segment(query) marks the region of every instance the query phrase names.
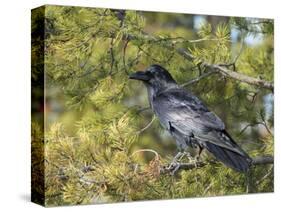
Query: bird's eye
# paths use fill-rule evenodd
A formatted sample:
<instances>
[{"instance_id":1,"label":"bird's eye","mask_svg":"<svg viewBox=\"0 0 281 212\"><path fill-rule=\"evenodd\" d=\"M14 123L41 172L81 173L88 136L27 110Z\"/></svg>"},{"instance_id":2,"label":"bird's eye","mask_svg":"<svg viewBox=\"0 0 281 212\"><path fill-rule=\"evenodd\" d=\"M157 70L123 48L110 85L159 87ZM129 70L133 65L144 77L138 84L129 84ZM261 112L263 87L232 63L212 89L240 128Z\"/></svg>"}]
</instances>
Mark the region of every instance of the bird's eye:
<instances>
[{"instance_id":1,"label":"bird's eye","mask_svg":"<svg viewBox=\"0 0 281 212\"><path fill-rule=\"evenodd\" d=\"M153 77L153 73L151 71L147 71L146 75L147 74L151 79Z\"/></svg>"}]
</instances>

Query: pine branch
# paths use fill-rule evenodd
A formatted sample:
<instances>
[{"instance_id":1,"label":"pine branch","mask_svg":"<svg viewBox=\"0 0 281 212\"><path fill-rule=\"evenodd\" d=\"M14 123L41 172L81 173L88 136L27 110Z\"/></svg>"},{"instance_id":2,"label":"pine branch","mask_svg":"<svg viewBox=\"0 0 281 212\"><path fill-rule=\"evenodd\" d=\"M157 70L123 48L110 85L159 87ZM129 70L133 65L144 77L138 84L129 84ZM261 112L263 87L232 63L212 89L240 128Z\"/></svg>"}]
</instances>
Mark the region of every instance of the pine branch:
<instances>
[{"instance_id":1,"label":"pine branch","mask_svg":"<svg viewBox=\"0 0 281 212\"><path fill-rule=\"evenodd\" d=\"M201 62L202 66L214 73L218 73L226 77L230 78L252 85L265 88L270 90L273 91L274 89L274 84L271 82L249 76L242 73L238 71L233 71L229 69L226 68L227 66L223 64L209 64L204 61ZM187 60L190 61L194 61L196 58L184 48L176 48L174 43L168 40L164 41L166 42L161 42L162 46L172 51L176 51L176 52ZM145 33L144 32L141 36L129 35L125 36L127 37L131 40L141 40L146 42L147 43L155 43L159 42L159 39L162 40L161 38L157 38L152 36ZM189 84L189 82L186 83Z\"/></svg>"},{"instance_id":2,"label":"pine branch","mask_svg":"<svg viewBox=\"0 0 281 212\"><path fill-rule=\"evenodd\" d=\"M185 87L193 84L198 82L203 79L208 77L213 74L217 72L212 71L208 71L210 72L207 72L203 74L196 78L192 79L185 83L181 84L182 87Z\"/></svg>"},{"instance_id":3,"label":"pine branch","mask_svg":"<svg viewBox=\"0 0 281 212\"><path fill-rule=\"evenodd\" d=\"M274 90L274 86L272 82L270 82L260 79L248 76L244 74L237 72L235 72L220 65L212 64L204 64L205 67L212 70L217 72L226 77L238 80L238 81L243 82L248 84L253 85L264 88L269 89L272 91Z\"/></svg>"},{"instance_id":4,"label":"pine branch","mask_svg":"<svg viewBox=\"0 0 281 212\"><path fill-rule=\"evenodd\" d=\"M255 165L263 165L270 164L274 164L274 157L272 156L260 156L253 158L253 160L252 164Z\"/></svg>"},{"instance_id":5,"label":"pine branch","mask_svg":"<svg viewBox=\"0 0 281 212\"><path fill-rule=\"evenodd\" d=\"M136 133L139 134L140 134L149 128L153 123L155 119L155 116L153 116L152 120L143 128Z\"/></svg>"},{"instance_id":6,"label":"pine branch","mask_svg":"<svg viewBox=\"0 0 281 212\"><path fill-rule=\"evenodd\" d=\"M211 161L207 162L197 161L199 162L181 163L177 164L177 171L180 170L191 170L195 168L200 168L205 166L209 164L214 164L218 162L216 161ZM259 156L254 158L253 157L252 165L261 165L274 164L274 157L272 156ZM167 168L171 165L166 165L161 168L161 171L162 173L173 172L175 167L173 167Z\"/></svg>"},{"instance_id":7,"label":"pine branch","mask_svg":"<svg viewBox=\"0 0 281 212\"><path fill-rule=\"evenodd\" d=\"M269 89L272 91L274 90L274 84L271 82L270 82L260 79L252 77L249 76L241 73L238 72L240 71L233 71L229 69L226 68L225 65L221 64L220 65L216 64L210 64L203 62L202 61L202 66L209 70L210 70L211 73L208 76L212 73L218 73L226 77L238 80L238 81L264 88ZM178 51L177 52L186 59L190 61L192 61L196 58L195 57L185 50L181 48L176 50Z\"/></svg>"}]
</instances>

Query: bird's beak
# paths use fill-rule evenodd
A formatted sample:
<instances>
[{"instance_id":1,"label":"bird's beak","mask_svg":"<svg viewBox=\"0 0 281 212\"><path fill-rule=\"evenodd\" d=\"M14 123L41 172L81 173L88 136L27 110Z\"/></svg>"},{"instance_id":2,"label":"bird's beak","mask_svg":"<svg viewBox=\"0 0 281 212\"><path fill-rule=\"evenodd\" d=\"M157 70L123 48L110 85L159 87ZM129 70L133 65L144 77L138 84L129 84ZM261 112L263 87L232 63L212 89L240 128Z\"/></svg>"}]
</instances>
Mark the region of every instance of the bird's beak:
<instances>
[{"instance_id":1,"label":"bird's beak","mask_svg":"<svg viewBox=\"0 0 281 212\"><path fill-rule=\"evenodd\" d=\"M144 81L148 81L150 79L148 75L147 76L146 72L142 71L138 71L134 73L130 75L129 74L129 79L132 79Z\"/></svg>"}]
</instances>

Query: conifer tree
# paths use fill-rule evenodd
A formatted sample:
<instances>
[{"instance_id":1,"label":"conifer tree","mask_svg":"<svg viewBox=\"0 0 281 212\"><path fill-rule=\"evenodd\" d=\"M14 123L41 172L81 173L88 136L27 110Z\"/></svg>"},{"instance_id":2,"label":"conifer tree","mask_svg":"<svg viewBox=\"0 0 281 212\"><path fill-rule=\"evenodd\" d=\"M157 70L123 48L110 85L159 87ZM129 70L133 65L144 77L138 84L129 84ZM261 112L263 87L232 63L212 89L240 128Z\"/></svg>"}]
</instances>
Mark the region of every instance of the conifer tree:
<instances>
[{"instance_id":1,"label":"conifer tree","mask_svg":"<svg viewBox=\"0 0 281 212\"><path fill-rule=\"evenodd\" d=\"M45 123L33 113L32 121L33 191L35 201L48 205L83 204L94 203L209 196L265 192L273 192L273 89L274 50L273 41L273 21L267 19L245 18L227 18L215 25L207 22L195 30L182 24L192 22L195 16L175 14L59 6L46 6L33 11L32 34L32 64L33 99L40 101L43 88L37 84L45 75L45 114ZM167 68L178 82L198 96L214 111L220 116L235 139L255 160L255 164L247 175L236 172L215 161L211 155L204 153L202 163L197 163L183 158L181 169L172 175L164 170L177 150L172 139L162 129L149 108L145 88L138 83L129 81L128 75L156 63ZM251 46L246 40L252 37L261 37L261 42ZM38 112L41 107L39 103L33 110ZM40 57L44 48L44 58ZM235 30L236 40L232 37Z\"/></svg>"}]
</instances>

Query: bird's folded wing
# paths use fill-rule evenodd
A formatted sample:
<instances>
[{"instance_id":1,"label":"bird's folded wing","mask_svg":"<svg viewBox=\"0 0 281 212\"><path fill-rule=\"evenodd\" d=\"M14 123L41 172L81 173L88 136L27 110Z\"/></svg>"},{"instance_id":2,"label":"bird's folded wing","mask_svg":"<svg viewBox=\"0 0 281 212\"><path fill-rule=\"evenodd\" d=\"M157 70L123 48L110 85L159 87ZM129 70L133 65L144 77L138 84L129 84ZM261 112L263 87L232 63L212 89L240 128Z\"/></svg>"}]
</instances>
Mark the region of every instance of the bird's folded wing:
<instances>
[{"instance_id":1,"label":"bird's folded wing","mask_svg":"<svg viewBox=\"0 0 281 212\"><path fill-rule=\"evenodd\" d=\"M180 90L173 90L161 94L154 99L153 105L155 113L157 114L159 118L161 123L167 128L172 127L184 135L188 135L191 131L198 139L209 142L222 147L238 153L239 154L243 155L244 153L232 139L228 135L224 133L225 129L224 123L214 113L210 112L206 106L196 97L190 94Z\"/></svg>"},{"instance_id":2,"label":"bird's folded wing","mask_svg":"<svg viewBox=\"0 0 281 212\"><path fill-rule=\"evenodd\" d=\"M160 119L168 119L164 121L177 122L181 127L200 127L198 128L207 131L210 129L224 130L225 127L223 122L213 113L209 111L207 107L197 98L191 94L188 93L180 89L176 89L178 90L173 90L165 92L155 98L153 102L154 109L157 114L158 112Z\"/></svg>"}]
</instances>

